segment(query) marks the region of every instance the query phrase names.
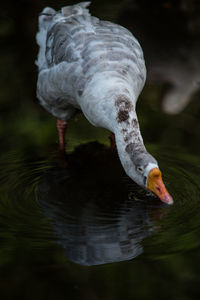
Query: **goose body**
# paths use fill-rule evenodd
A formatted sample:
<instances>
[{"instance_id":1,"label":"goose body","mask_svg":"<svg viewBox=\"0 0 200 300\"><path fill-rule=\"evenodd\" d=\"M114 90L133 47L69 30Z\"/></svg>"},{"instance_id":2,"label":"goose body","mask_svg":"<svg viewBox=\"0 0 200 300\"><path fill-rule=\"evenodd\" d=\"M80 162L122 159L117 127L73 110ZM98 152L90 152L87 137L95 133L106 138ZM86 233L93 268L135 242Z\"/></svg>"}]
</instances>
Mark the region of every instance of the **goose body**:
<instances>
[{"instance_id":1,"label":"goose body","mask_svg":"<svg viewBox=\"0 0 200 300\"><path fill-rule=\"evenodd\" d=\"M91 16L88 10L89 2L84 2L71 6L64 7L58 12L48 7L44 9L39 17L39 31L36 36L39 47L39 52L37 62L38 70L37 95L42 106L58 119L66 122L73 116L77 109L81 110L90 123L96 126L105 128L114 133L119 157L126 172L136 183L151 190L164 202L172 203L172 199L164 187L157 161L146 151L141 134L135 109L137 99L144 85L146 77L146 69L142 50L138 42L132 34L122 26L106 21L102 21L95 17Z\"/></svg>"}]
</instances>

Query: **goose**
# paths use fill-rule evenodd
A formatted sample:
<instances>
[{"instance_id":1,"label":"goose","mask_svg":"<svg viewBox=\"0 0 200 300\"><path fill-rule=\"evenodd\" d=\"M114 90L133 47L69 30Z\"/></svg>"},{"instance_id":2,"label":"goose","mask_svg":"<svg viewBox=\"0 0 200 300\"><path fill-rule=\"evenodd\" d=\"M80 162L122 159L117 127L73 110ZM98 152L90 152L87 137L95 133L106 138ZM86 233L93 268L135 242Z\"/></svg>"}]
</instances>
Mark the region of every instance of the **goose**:
<instances>
[{"instance_id":1,"label":"goose","mask_svg":"<svg viewBox=\"0 0 200 300\"><path fill-rule=\"evenodd\" d=\"M57 125L61 149L65 150L65 133L68 121L73 117L77 110L81 110L90 123L95 126L105 128L112 132L115 138L118 155L125 172L134 182L153 193L162 201L168 204L173 204L173 199L168 192L162 180L162 176L156 159L146 150L141 133L135 108L137 99L144 85L146 78L146 69L141 46L135 37L126 28L108 21L102 21L90 14L88 8L91 2L82 2L74 5L62 7L59 12L49 7L44 8L39 17L39 30L36 36L36 41L40 48L36 62L38 68L37 95L41 105L57 119Z\"/></svg>"}]
</instances>

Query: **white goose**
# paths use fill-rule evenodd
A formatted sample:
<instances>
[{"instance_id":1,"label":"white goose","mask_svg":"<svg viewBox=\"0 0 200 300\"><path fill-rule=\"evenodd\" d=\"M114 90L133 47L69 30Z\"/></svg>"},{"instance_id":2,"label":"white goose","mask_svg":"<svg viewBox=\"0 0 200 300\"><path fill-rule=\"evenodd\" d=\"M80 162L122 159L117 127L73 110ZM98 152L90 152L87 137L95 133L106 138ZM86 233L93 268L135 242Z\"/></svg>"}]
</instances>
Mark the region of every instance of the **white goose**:
<instances>
[{"instance_id":1,"label":"white goose","mask_svg":"<svg viewBox=\"0 0 200 300\"><path fill-rule=\"evenodd\" d=\"M64 148L64 135L67 122L74 114L77 109L81 110L87 119L95 126L106 128L114 133L119 157L127 175L138 184L150 190L160 198L164 203L172 204L173 200L167 191L163 183L157 161L146 151L139 127L135 107L137 99L145 83L146 71L142 50L138 42L130 32L121 26L106 21L102 21L95 17L91 16L87 8L91 2L84 2L71 6L64 7L58 12L51 8L46 7L39 16L39 31L37 35L37 42L40 47L37 62L39 72L37 86L37 95L43 107L58 119L58 126L61 148Z\"/></svg>"}]
</instances>

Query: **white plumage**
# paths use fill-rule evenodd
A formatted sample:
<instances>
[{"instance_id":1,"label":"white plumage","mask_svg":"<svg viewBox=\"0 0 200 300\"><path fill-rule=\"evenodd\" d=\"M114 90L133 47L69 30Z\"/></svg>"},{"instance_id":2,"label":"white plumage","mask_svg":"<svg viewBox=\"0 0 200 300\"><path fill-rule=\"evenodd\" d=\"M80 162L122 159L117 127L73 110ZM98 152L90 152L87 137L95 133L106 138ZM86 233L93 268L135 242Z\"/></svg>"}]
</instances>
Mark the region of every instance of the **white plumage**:
<instances>
[{"instance_id":1,"label":"white plumage","mask_svg":"<svg viewBox=\"0 0 200 300\"><path fill-rule=\"evenodd\" d=\"M37 35L37 42L40 48L37 61L38 71L37 95L43 107L61 121L68 121L79 108L90 122L96 126L106 128L115 134L117 150L122 164L127 174L140 185L149 188L149 176L152 170L159 172L156 160L146 151L140 131L135 110L136 102L145 82L146 72L142 49L138 42L130 32L122 26L106 21L102 21L95 17L91 16L87 8L90 2L84 2L76 5L65 7L58 12L48 7L44 9L39 17L39 31ZM158 180L155 188L150 189L155 193L165 202L172 203L172 199L164 187L158 188ZM152 177L156 177L154 171ZM157 177L161 179L161 173Z\"/></svg>"}]
</instances>

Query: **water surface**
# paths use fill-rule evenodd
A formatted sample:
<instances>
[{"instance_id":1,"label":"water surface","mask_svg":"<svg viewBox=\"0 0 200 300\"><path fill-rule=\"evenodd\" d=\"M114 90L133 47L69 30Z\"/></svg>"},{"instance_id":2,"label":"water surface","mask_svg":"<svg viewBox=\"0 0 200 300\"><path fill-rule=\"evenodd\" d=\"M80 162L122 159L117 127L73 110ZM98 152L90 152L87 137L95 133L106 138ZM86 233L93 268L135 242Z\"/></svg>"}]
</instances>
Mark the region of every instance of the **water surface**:
<instances>
[{"instance_id":1,"label":"water surface","mask_svg":"<svg viewBox=\"0 0 200 300\"><path fill-rule=\"evenodd\" d=\"M162 167L165 171L164 179L170 192L173 196L175 201L173 206L164 205L155 197L137 186L125 175L118 158L112 150L105 146L96 142L82 145L69 155L64 165L57 153L52 153L48 160L34 161L30 159L19 159L17 153L12 152L7 154L1 162L0 236L1 244L1 267L6 277L10 279L15 291L21 294L19 286L28 280L31 287L37 286L41 291L40 280L49 284L58 276L66 286L71 297L82 297L87 300L90 295L102 295L103 299L120 299L123 292L129 300L140 291L140 287L136 283L142 281L145 288L144 299L153 298L154 289L158 281L161 286L166 286L165 277L170 276L169 281L170 285L183 284L176 292L181 296L183 289L186 293L189 285L195 288L199 273L199 269L193 259L198 260L198 253L200 245L199 170L198 158L179 151L177 159L175 155L175 149L168 149L166 154L162 148L151 145L152 151L162 163ZM171 297L176 300L173 292L168 291L163 298ZM59 288L55 285L50 287L52 291L56 292ZM149 273L150 278L144 279ZM134 287L134 293L130 286ZM24 293L28 295L25 288ZM174 269L172 274L172 265Z\"/></svg>"}]
</instances>

